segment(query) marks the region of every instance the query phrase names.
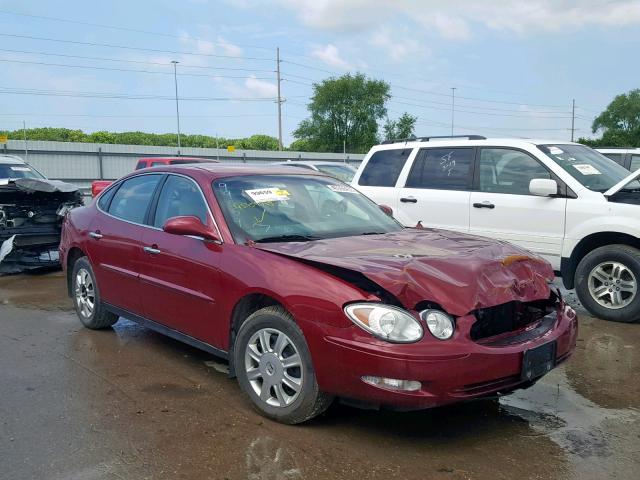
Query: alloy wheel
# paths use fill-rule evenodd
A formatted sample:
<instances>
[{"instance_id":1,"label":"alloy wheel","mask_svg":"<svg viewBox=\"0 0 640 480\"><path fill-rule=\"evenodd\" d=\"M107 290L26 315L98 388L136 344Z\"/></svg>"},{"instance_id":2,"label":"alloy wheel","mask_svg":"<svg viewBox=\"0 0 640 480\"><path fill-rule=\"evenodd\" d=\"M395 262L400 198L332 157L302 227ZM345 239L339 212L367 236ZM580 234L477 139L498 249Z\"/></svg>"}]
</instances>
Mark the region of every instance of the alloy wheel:
<instances>
[{"instance_id":1,"label":"alloy wheel","mask_svg":"<svg viewBox=\"0 0 640 480\"><path fill-rule=\"evenodd\" d=\"M86 269L82 268L78 270L75 281L75 297L78 308L81 315L86 318L90 318L94 311L95 307L95 292L93 279L90 273Z\"/></svg>"},{"instance_id":2,"label":"alloy wheel","mask_svg":"<svg viewBox=\"0 0 640 480\"><path fill-rule=\"evenodd\" d=\"M245 371L252 389L262 402L274 407L285 407L291 405L298 397L302 389L303 377L303 369L302 360L295 345L287 335L275 328L263 328L254 333L247 344L245 351Z\"/></svg>"},{"instance_id":3,"label":"alloy wheel","mask_svg":"<svg viewBox=\"0 0 640 480\"><path fill-rule=\"evenodd\" d=\"M635 276L631 270L622 263L613 261L599 263L589 274L588 283L589 292L594 300L599 304L604 307L612 309L620 309L630 304L634 299L637 293L637 281Z\"/></svg>"}]
</instances>

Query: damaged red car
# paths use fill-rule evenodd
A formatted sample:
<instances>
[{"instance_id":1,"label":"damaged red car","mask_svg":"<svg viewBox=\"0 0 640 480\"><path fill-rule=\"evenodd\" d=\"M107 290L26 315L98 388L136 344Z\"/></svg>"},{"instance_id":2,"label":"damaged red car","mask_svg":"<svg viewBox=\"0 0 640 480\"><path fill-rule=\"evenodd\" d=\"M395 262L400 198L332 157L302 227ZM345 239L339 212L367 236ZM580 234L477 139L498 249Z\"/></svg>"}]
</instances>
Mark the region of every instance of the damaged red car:
<instances>
[{"instance_id":1,"label":"damaged red car","mask_svg":"<svg viewBox=\"0 0 640 480\"><path fill-rule=\"evenodd\" d=\"M335 398L370 407L420 409L526 388L571 355L578 335L576 314L549 286L554 274L548 262L508 243L447 231L404 228L365 196L334 178L288 167L203 165L171 166L138 171L115 182L90 205L72 210L64 222L60 254L80 322L92 329L111 327L121 316L229 360L231 372L257 409L268 417L289 424L303 422L323 412Z\"/></svg>"}]
</instances>

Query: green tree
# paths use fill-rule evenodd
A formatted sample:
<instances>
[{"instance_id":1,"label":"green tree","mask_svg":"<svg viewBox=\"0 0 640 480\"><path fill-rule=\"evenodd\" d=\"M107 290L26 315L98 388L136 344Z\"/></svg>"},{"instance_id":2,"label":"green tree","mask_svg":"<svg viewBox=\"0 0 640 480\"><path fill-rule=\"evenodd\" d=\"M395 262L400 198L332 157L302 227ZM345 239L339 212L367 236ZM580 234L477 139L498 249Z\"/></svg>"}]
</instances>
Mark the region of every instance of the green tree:
<instances>
[{"instance_id":1,"label":"green tree","mask_svg":"<svg viewBox=\"0 0 640 480\"><path fill-rule=\"evenodd\" d=\"M414 131L417 117L413 116L406 112L397 120L387 119L383 127L384 135L384 140L392 140L408 138L414 136Z\"/></svg>"},{"instance_id":2,"label":"green tree","mask_svg":"<svg viewBox=\"0 0 640 480\"><path fill-rule=\"evenodd\" d=\"M390 86L385 81L368 79L364 74L347 74L337 78L330 78L313 85L314 92L309 105L310 117L299 124L293 135L299 141L305 141L304 145L313 151L326 152L341 152L344 144L350 152L364 153L377 142L378 123L386 114L385 102L390 99Z\"/></svg>"},{"instance_id":3,"label":"green tree","mask_svg":"<svg viewBox=\"0 0 640 480\"><path fill-rule=\"evenodd\" d=\"M128 132L118 132L98 131L88 134L81 131L62 128L45 127L41 128L26 129L26 135L28 140L117 144L160 146L170 146L177 147L177 135L172 133L159 134L136 131ZM214 148L225 148L230 145L234 145L238 149L269 150L278 150L278 140L274 137L258 134L247 138L239 138L233 139L219 138L203 135L181 135L181 145L185 147ZM0 131L0 134L7 135L10 140L23 140L24 133L22 129L13 131Z\"/></svg>"},{"instance_id":4,"label":"green tree","mask_svg":"<svg viewBox=\"0 0 640 480\"><path fill-rule=\"evenodd\" d=\"M592 129L593 134L601 130L602 134L600 139L593 140L589 143L595 146L603 146L640 147L640 89L635 89L625 94L617 95L614 99L600 115L593 120Z\"/></svg>"}]
</instances>

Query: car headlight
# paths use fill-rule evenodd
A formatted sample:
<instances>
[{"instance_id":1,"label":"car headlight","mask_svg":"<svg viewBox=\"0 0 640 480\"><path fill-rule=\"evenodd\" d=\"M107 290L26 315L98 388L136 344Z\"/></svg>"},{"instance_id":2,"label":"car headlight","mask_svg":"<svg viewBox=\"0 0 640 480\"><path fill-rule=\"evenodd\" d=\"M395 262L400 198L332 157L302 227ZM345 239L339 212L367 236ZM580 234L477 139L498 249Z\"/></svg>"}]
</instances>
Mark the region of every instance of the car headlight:
<instances>
[{"instance_id":1,"label":"car headlight","mask_svg":"<svg viewBox=\"0 0 640 480\"><path fill-rule=\"evenodd\" d=\"M357 325L377 337L386 341L402 343L410 343L415 342L421 339L423 335L423 329L418 320L402 309L387 305L367 303L350 304L344 308L346 315Z\"/></svg>"},{"instance_id":2,"label":"car headlight","mask_svg":"<svg viewBox=\"0 0 640 480\"><path fill-rule=\"evenodd\" d=\"M429 330L433 336L441 340L445 340L451 338L455 330L455 323L453 318L440 310L429 309L421 312L420 313L421 318L425 321Z\"/></svg>"}]
</instances>

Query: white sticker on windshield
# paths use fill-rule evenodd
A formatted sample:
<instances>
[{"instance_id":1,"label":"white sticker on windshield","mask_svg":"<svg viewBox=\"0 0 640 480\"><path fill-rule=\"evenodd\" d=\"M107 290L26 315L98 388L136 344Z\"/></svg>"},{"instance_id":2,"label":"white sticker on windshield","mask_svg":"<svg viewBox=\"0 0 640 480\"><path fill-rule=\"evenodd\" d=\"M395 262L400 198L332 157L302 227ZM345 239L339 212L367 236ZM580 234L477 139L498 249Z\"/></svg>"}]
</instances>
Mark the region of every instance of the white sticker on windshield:
<instances>
[{"instance_id":1,"label":"white sticker on windshield","mask_svg":"<svg viewBox=\"0 0 640 480\"><path fill-rule=\"evenodd\" d=\"M602 173L601 172L591 165L587 164L573 164L575 165L571 165L582 174L585 175L599 175Z\"/></svg>"},{"instance_id":2,"label":"white sticker on windshield","mask_svg":"<svg viewBox=\"0 0 640 480\"><path fill-rule=\"evenodd\" d=\"M17 166L12 166L9 168L13 171L31 171L31 169L27 167Z\"/></svg>"},{"instance_id":3,"label":"white sticker on windshield","mask_svg":"<svg viewBox=\"0 0 640 480\"><path fill-rule=\"evenodd\" d=\"M551 146L549 149L549 152L554 155L560 155L564 153L565 152L561 149L555 146Z\"/></svg>"},{"instance_id":4,"label":"white sticker on windshield","mask_svg":"<svg viewBox=\"0 0 640 480\"><path fill-rule=\"evenodd\" d=\"M248 190L243 191L256 203L261 203L277 201L285 201L289 199L290 195L288 191L284 189L275 187L271 188L267 188Z\"/></svg>"},{"instance_id":5,"label":"white sticker on windshield","mask_svg":"<svg viewBox=\"0 0 640 480\"><path fill-rule=\"evenodd\" d=\"M356 193L356 190L348 185L342 184L332 184L326 186L332 191L340 193Z\"/></svg>"}]
</instances>

